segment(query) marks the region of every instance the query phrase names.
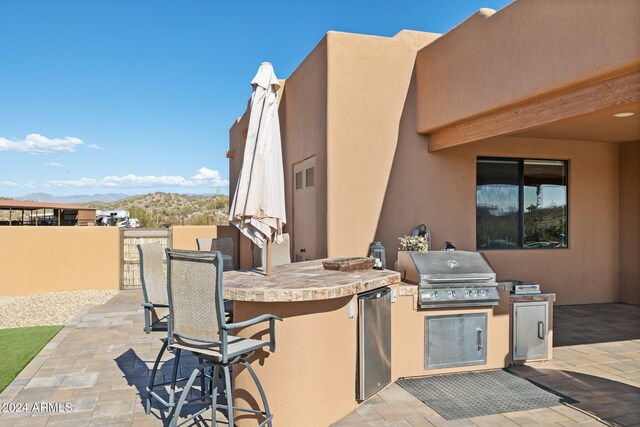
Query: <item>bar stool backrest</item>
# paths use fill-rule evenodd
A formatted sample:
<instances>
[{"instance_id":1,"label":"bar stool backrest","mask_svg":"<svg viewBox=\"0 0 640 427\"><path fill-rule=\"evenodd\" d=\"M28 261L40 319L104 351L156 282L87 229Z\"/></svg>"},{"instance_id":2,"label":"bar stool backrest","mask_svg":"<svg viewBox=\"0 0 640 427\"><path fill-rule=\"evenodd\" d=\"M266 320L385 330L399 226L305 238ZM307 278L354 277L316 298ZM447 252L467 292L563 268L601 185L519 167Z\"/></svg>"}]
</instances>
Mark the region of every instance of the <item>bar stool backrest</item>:
<instances>
[{"instance_id":1,"label":"bar stool backrest","mask_svg":"<svg viewBox=\"0 0 640 427\"><path fill-rule=\"evenodd\" d=\"M222 343L221 328L225 323L224 302L222 296L222 256L220 252L208 252L175 250L167 249L168 272L169 326L169 343L180 342L191 344Z\"/></svg>"},{"instance_id":2,"label":"bar stool backrest","mask_svg":"<svg viewBox=\"0 0 640 427\"><path fill-rule=\"evenodd\" d=\"M229 237L221 237L219 238L198 238L196 239L198 251L209 251L214 252L218 251L222 253L223 257L223 263L224 271L228 271L235 270L234 255L234 245L233 238Z\"/></svg>"},{"instance_id":3,"label":"bar stool backrest","mask_svg":"<svg viewBox=\"0 0 640 427\"><path fill-rule=\"evenodd\" d=\"M163 253L162 245L158 242L138 244L138 248L140 259L140 275L145 302L155 304L168 304L167 289L164 272Z\"/></svg>"}]
</instances>

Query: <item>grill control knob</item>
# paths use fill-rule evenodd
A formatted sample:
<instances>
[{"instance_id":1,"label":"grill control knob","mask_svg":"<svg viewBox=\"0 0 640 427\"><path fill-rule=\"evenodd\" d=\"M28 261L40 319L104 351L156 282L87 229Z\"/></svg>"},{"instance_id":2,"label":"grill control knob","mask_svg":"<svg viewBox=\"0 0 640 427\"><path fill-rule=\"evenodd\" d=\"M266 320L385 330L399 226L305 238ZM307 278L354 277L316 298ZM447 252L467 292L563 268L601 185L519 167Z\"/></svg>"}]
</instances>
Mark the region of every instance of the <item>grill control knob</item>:
<instances>
[{"instance_id":1,"label":"grill control knob","mask_svg":"<svg viewBox=\"0 0 640 427\"><path fill-rule=\"evenodd\" d=\"M480 293L481 298L487 298L488 294L489 293L485 290L481 290Z\"/></svg>"},{"instance_id":2,"label":"grill control knob","mask_svg":"<svg viewBox=\"0 0 640 427\"><path fill-rule=\"evenodd\" d=\"M478 292L477 290L473 290L471 293L473 299L474 297L474 299L478 298Z\"/></svg>"},{"instance_id":3,"label":"grill control knob","mask_svg":"<svg viewBox=\"0 0 640 427\"><path fill-rule=\"evenodd\" d=\"M431 299L436 300L438 299L439 295L438 291L433 291L435 292L431 292L430 297L431 295Z\"/></svg>"},{"instance_id":4,"label":"grill control knob","mask_svg":"<svg viewBox=\"0 0 640 427\"><path fill-rule=\"evenodd\" d=\"M456 298L456 292L454 291L448 291L447 295L449 299L453 299Z\"/></svg>"},{"instance_id":5,"label":"grill control knob","mask_svg":"<svg viewBox=\"0 0 640 427\"><path fill-rule=\"evenodd\" d=\"M471 292L469 290L465 290L464 294L465 298L469 299L471 296Z\"/></svg>"}]
</instances>

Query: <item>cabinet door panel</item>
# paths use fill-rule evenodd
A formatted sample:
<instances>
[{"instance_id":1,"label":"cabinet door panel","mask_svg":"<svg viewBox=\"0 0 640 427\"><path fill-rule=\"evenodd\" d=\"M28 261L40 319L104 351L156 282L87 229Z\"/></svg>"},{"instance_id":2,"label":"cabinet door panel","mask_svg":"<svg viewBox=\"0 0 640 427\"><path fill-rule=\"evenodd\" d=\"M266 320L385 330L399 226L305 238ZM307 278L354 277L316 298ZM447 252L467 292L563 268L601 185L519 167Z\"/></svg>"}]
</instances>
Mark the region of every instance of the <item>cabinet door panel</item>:
<instances>
[{"instance_id":1,"label":"cabinet door panel","mask_svg":"<svg viewBox=\"0 0 640 427\"><path fill-rule=\"evenodd\" d=\"M524 303L520 304L514 304L514 313L515 317L514 326L514 360L538 359L547 357L548 309L548 303Z\"/></svg>"},{"instance_id":2,"label":"cabinet door panel","mask_svg":"<svg viewBox=\"0 0 640 427\"><path fill-rule=\"evenodd\" d=\"M487 361L487 313L475 313L473 314L443 315L429 316L425 317L425 369L436 369L450 367L478 365L485 365Z\"/></svg>"}]
</instances>

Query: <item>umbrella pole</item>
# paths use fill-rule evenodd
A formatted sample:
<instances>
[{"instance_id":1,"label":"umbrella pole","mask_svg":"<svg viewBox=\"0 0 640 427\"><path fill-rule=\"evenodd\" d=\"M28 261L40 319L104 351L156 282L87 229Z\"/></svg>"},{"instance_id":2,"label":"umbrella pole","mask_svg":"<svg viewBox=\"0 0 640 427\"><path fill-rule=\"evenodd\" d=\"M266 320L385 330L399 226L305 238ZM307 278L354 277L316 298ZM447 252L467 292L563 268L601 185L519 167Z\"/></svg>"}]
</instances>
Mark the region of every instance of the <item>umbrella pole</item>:
<instances>
[{"instance_id":1,"label":"umbrella pole","mask_svg":"<svg viewBox=\"0 0 640 427\"><path fill-rule=\"evenodd\" d=\"M267 240L266 253L266 276L268 277L272 275L272 242L269 240Z\"/></svg>"}]
</instances>

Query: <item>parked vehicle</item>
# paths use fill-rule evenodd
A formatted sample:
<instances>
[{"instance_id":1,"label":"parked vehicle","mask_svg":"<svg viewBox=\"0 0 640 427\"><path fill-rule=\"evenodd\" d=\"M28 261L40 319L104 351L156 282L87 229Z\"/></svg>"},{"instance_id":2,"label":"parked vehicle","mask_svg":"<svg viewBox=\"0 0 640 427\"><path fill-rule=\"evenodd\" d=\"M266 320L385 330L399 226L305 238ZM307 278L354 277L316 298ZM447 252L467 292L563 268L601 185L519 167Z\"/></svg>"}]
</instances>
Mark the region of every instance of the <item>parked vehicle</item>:
<instances>
[{"instance_id":1,"label":"parked vehicle","mask_svg":"<svg viewBox=\"0 0 640 427\"><path fill-rule=\"evenodd\" d=\"M96 225L103 226L117 226L120 228L140 228L140 221L136 218L129 218L129 210L101 211L97 210L96 213Z\"/></svg>"},{"instance_id":2,"label":"parked vehicle","mask_svg":"<svg viewBox=\"0 0 640 427\"><path fill-rule=\"evenodd\" d=\"M126 218L121 221L117 222L117 226L120 228L139 228L140 226L140 221L136 218Z\"/></svg>"}]
</instances>

